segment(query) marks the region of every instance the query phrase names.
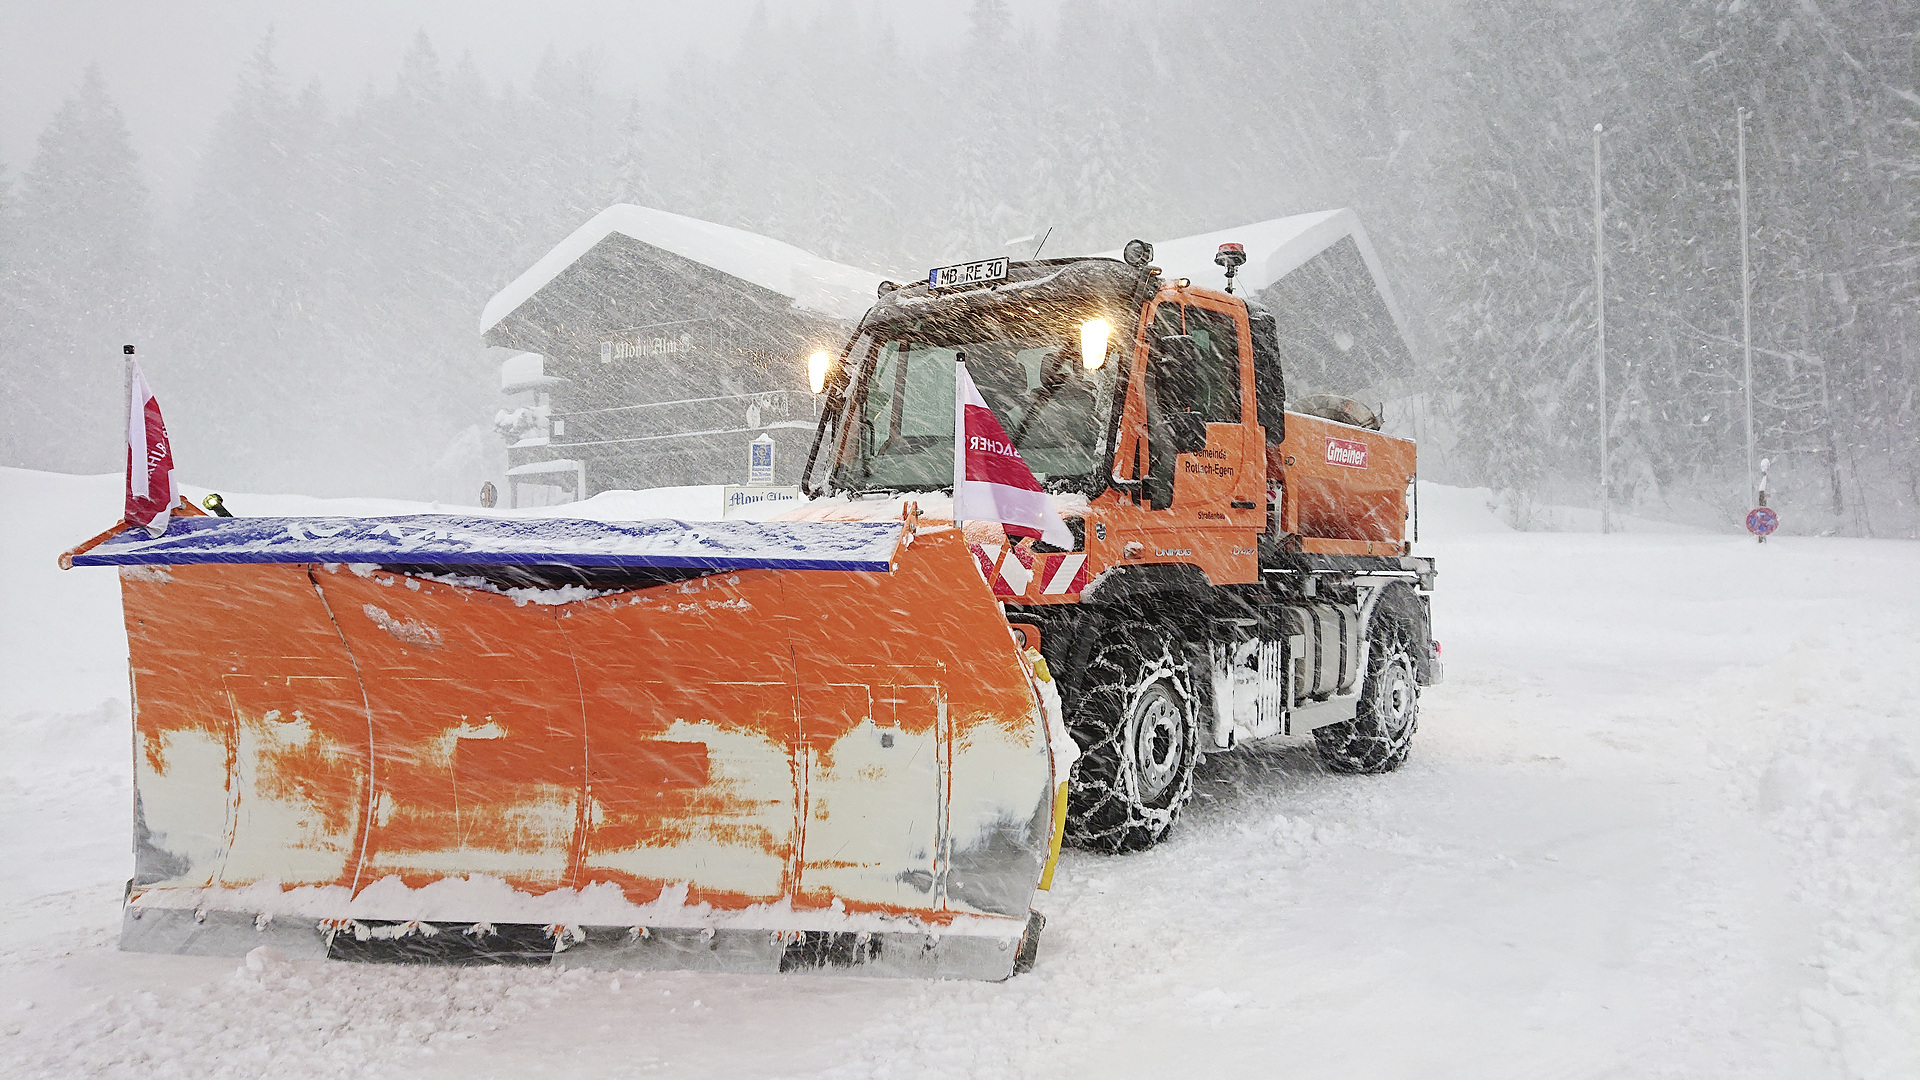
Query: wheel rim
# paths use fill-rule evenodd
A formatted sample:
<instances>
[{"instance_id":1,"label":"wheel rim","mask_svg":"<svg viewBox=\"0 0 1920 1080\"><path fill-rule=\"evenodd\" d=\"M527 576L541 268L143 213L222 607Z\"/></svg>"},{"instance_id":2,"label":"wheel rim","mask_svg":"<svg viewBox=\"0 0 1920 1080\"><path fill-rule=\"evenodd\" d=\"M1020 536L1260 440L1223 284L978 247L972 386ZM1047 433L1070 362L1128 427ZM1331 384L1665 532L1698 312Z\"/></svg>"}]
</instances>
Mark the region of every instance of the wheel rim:
<instances>
[{"instance_id":1,"label":"wheel rim","mask_svg":"<svg viewBox=\"0 0 1920 1080\"><path fill-rule=\"evenodd\" d=\"M1176 783L1185 752L1183 736L1184 713L1172 692L1162 684L1147 689L1137 701L1130 729L1129 747L1138 799L1142 802L1151 804L1162 798Z\"/></svg>"},{"instance_id":2,"label":"wheel rim","mask_svg":"<svg viewBox=\"0 0 1920 1080\"><path fill-rule=\"evenodd\" d=\"M1409 658L1402 652L1396 652L1380 672L1381 686L1376 698L1376 715L1384 734L1395 739L1405 732L1412 722L1417 708L1417 686Z\"/></svg>"}]
</instances>

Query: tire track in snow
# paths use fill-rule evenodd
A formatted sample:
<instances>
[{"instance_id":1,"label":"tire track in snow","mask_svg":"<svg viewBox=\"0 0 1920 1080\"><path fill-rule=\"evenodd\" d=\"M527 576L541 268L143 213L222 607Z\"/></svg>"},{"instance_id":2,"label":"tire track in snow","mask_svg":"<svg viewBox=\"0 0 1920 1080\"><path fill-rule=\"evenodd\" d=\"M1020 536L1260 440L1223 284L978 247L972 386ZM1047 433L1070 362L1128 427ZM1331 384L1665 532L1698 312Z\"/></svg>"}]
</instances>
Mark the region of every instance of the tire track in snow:
<instances>
[{"instance_id":1,"label":"tire track in snow","mask_svg":"<svg viewBox=\"0 0 1920 1080\"><path fill-rule=\"evenodd\" d=\"M452 1045L489 1035L507 1023L551 1002L565 981L549 972L509 968L371 968L338 963L286 960L269 948L256 949L229 974L170 994L142 988L116 993L80 1016L48 1029L17 1033L0 1071L18 1079L87 1077L102 1080L164 1078L413 1076L427 1058Z\"/></svg>"}]
</instances>

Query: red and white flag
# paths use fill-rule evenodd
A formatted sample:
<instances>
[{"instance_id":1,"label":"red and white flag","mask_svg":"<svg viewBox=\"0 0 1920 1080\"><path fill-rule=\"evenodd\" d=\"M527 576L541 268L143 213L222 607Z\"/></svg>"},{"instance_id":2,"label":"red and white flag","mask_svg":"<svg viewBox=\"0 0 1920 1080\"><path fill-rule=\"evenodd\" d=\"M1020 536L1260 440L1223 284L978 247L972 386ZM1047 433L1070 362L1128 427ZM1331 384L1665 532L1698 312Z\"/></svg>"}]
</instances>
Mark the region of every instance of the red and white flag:
<instances>
[{"instance_id":1,"label":"red and white flag","mask_svg":"<svg viewBox=\"0 0 1920 1080\"><path fill-rule=\"evenodd\" d=\"M128 430L127 480L124 519L129 526L142 528L153 538L164 534L179 494L169 440L159 406L136 361L129 359L130 404Z\"/></svg>"},{"instance_id":2,"label":"red and white flag","mask_svg":"<svg viewBox=\"0 0 1920 1080\"><path fill-rule=\"evenodd\" d=\"M1068 551L1075 547L1072 533L980 394L964 362L956 364L956 422L954 520L998 520L1009 537L1032 537Z\"/></svg>"}]
</instances>

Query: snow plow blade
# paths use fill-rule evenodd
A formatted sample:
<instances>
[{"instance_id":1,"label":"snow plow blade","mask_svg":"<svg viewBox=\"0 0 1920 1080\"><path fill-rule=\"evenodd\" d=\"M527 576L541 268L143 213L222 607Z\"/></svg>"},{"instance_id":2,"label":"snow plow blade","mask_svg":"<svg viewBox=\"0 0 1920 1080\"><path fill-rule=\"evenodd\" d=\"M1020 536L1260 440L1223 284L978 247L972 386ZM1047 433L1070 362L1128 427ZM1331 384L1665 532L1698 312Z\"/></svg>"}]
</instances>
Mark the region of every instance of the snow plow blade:
<instances>
[{"instance_id":1,"label":"snow plow blade","mask_svg":"<svg viewBox=\"0 0 1920 1080\"><path fill-rule=\"evenodd\" d=\"M135 874L128 887L122 949L233 956L268 943L291 955L398 962L513 963L776 972L796 970L1003 979L1030 960L1040 921L1028 905L1057 847L1051 707L957 532L868 523L605 523L439 517L381 519L180 519L157 541L129 531L72 556L72 564L121 566L135 724Z\"/></svg>"}]
</instances>

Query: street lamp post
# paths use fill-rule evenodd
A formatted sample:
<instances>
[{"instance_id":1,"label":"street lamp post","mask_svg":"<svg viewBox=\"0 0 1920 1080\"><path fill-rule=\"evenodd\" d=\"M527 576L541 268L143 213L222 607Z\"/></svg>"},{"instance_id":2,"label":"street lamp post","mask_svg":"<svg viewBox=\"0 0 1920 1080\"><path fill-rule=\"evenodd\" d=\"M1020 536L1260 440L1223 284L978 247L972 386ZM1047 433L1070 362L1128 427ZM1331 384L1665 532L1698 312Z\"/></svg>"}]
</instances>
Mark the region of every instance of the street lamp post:
<instances>
[{"instance_id":1,"label":"street lamp post","mask_svg":"<svg viewBox=\"0 0 1920 1080\"><path fill-rule=\"evenodd\" d=\"M1601 145L1603 125L1596 122L1594 126L1594 218L1596 297L1596 366L1600 439L1600 473L1601 521L1603 534L1611 532L1609 417L1606 370L1605 305L1602 166Z\"/></svg>"},{"instance_id":2,"label":"street lamp post","mask_svg":"<svg viewBox=\"0 0 1920 1080\"><path fill-rule=\"evenodd\" d=\"M1737 110L1737 165L1740 230L1743 343L1743 377L1746 475L1747 492L1750 498L1755 492L1752 375L1751 316L1747 182L1746 178L1744 124L1749 111L1742 107Z\"/></svg>"}]
</instances>

